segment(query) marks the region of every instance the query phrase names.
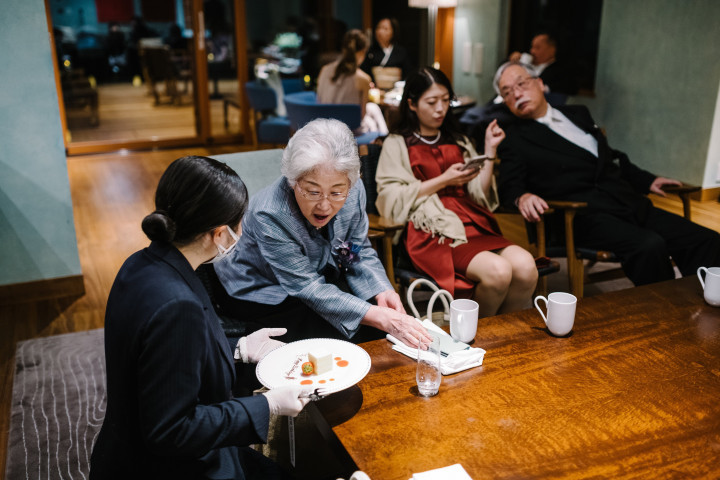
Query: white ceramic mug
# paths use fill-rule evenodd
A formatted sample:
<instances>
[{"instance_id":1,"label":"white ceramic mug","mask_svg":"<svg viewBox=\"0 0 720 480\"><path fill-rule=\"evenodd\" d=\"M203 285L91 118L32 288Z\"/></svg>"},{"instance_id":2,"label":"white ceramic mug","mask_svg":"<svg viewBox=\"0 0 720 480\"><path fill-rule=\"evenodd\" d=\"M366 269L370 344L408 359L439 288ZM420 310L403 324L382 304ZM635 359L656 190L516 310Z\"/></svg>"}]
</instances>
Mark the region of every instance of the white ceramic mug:
<instances>
[{"instance_id":1,"label":"white ceramic mug","mask_svg":"<svg viewBox=\"0 0 720 480\"><path fill-rule=\"evenodd\" d=\"M707 303L713 306L720 306L720 267L712 267L708 268L704 267L698 267L697 274L699 279L704 290L704 298ZM705 271L705 279L704 281L700 272Z\"/></svg>"},{"instance_id":2,"label":"white ceramic mug","mask_svg":"<svg viewBox=\"0 0 720 480\"><path fill-rule=\"evenodd\" d=\"M456 340L461 342L468 343L472 342L475 337L477 330L477 326L479 306L476 301L466 299L453 300L450 304L450 329L451 337Z\"/></svg>"},{"instance_id":3,"label":"white ceramic mug","mask_svg":"<svg viewBox=\"0 0 720 480\"><path fill-rule=\"evenodd\" d=\"M543 296L536 297L533 303L540 313L550 332L557 336L563 336L569 333L573 327L577 301L576 297L571 294L562 292L553 292L548 295L548 299ZM543 312L542 308L537 304L541 300L545 302L547 310L547 317Z\"/></svg>"},{"instance_id":4,"label":"white ceramic mug","mask_svg":"<svg viewBox=\"0 0 720 480\"><path fill-rule=\"evenodd\" d=\"M519 61L524 64L528 65L532 65L533 59L533 58L532 54L525 52L521 54Z\"/></svg>"}]
</instances>

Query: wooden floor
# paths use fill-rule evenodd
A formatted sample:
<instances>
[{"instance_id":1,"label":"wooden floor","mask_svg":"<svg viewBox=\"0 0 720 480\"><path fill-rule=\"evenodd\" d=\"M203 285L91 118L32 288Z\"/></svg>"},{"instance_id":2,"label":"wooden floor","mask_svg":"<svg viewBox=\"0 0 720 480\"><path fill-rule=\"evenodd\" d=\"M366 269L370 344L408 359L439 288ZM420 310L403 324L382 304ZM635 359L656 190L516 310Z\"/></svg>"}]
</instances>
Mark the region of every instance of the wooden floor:
<instances>
[{"instance_id":1,"label":"wooden floor","mask_svg":"<svg viewBox=\"0 0 720 480\"><path fill-rule=\"evenodd\" d=\"M134 86L128 82L103 85L98 85L98 100L99 122L95 127L89 123L89 110L67 111L68 125L72 142L105 141L115 141L162 140L176 138L192 137L196 135L195 116L191 84L187 93L183 94L181 105L168 104L168 97L161 96L161 105L155 105L154 99L145 85ZM230 108L228 112L228 128L224 124L223 103L222 98L210 98L211 136L236 135L242 133L238 108ZM237 94L237 81L227 80L219 80L218 85L218 95ZM160 86L159 91L164 91Z\"/></svg>"},{"instance_id":2,"label":"wooden floor","mask_svg":"<svg viewBox=\"0 0 720 480\"><path fill-rule=\"evenodd\" d=\"M149 242L140 229L141 219L153 209L153 195L160 175L172 160L186 154L212 154L227 153L242 150L237 145L220 147L107 154L72 157L67 160L80 260L85 284L86 294L80 297L0 307L0 456L0 472L5 472L5 466L10 415L15 345L21 340L102 327L106 300L110 287L121 264L131 253L146 246ZM701 224L720 231L720 204L713 202L697 203L693 205L693 219ZM519 225L501 217L501 226L510 239L522 244L525 237L524 229ZM674 199L662 199L655 197L654 201L661 206L677 213L681 211L680 202Z\"/></svg>"}]
</instances>

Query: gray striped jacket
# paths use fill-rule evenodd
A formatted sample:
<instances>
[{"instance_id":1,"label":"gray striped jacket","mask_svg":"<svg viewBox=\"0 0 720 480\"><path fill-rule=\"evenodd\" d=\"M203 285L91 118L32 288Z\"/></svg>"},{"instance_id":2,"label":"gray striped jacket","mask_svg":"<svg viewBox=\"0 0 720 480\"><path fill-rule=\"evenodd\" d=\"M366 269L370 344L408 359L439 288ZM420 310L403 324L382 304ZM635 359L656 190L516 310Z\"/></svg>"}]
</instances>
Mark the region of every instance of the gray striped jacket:
<instances>
[{"instance_id":1,"label":"gray striped jacket","mask_svg":"<svg viewBox=\"0 0 720 480\"><path fill-rule=\"evenodd\" d=\"M215 270L228 293L237 298L258 303L277 305L290 296L298 298L349 338L355 333L371 305L368 301L383 291L392 289L383 266L367 238L368 220L365 209L366 195L362 181L357 181L350 191L345 203L328 225L328 241L303 216L296 202L293 191L283 176L254 195L242 223L242 236L233 254L223 261L215 264ZM359 260L343 275L352 293L347 293L327 281L324 274L329 269L339 270L331 254L332 247L339 241L349 241L363 246Z\"/></svg>"}]
</instances>

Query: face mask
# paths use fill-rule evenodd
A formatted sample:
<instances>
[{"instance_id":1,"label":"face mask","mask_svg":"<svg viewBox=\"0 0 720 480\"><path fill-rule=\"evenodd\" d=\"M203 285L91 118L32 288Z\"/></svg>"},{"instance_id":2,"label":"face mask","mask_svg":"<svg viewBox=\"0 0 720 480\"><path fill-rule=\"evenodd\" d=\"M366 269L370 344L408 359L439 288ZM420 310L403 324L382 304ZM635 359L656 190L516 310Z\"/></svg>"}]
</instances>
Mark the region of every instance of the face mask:
<instances>
[{"instance_id":1,"label":"face mask","mask_svg":"<svg viewBox=\"0 0 720 480\"><path fill-rule=\"evenodd\" d=\"M213 258L203 263L210 264L216 263L227 257L234 249L238 243L239 237L234 231L231 227L227 226L227 230L230 234L234 241L230 246L226 248L221 245L216 245L218 250L218 254Z\"/></svg>"}]
</instances>

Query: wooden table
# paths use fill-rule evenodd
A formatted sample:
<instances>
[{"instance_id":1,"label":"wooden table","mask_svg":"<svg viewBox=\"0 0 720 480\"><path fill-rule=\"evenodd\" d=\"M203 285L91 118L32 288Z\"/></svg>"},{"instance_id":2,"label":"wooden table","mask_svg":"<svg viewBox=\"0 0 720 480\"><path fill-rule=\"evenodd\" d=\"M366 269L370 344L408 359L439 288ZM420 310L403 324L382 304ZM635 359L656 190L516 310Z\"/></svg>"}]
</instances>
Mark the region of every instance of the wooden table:
<instances>
[{"instance_id":1,"label":"wooden table","mask_svg":"<svg viewBox=\"0 0 720 480\"><path fill-rule=\"evenodd\" d=\"M473 478L720 478L720 309L705 304L698 280L695 276L579 300L574 330L564 339L550 336L535 309L480 320L475 343L487 350L483 366L444 378L437 397L419 398L415 384L415 361L391 350L386 339L360 345L371 354L373 365L367 377L356 386L311 405L310 411L349 468L359 467L374 480L408 480L412 474L460 462Z\"/></svg>"}]
</instances>

